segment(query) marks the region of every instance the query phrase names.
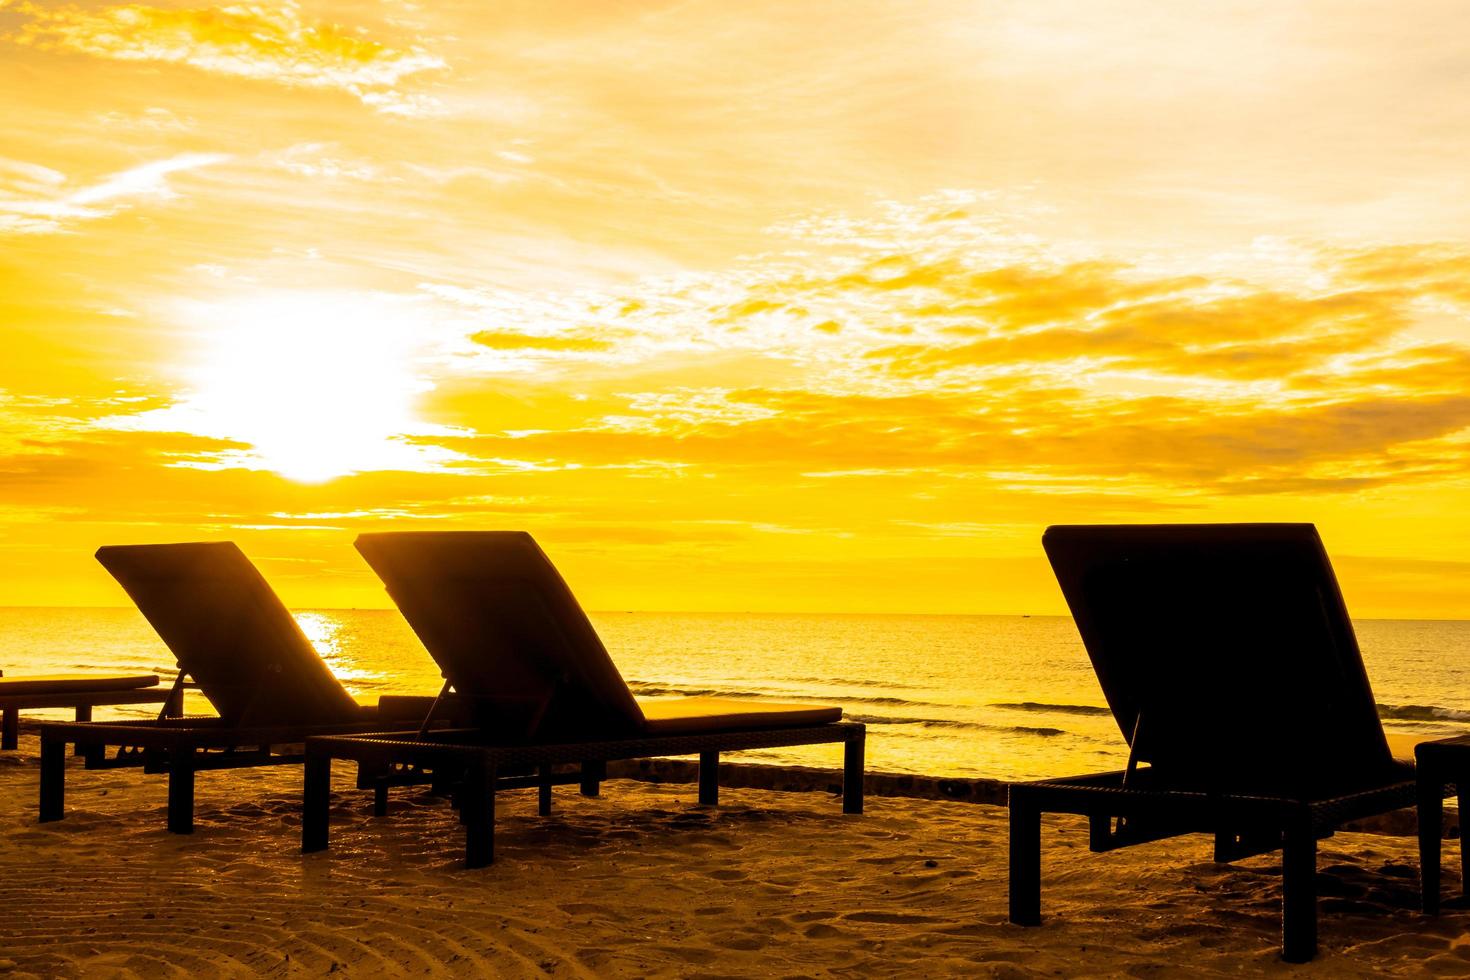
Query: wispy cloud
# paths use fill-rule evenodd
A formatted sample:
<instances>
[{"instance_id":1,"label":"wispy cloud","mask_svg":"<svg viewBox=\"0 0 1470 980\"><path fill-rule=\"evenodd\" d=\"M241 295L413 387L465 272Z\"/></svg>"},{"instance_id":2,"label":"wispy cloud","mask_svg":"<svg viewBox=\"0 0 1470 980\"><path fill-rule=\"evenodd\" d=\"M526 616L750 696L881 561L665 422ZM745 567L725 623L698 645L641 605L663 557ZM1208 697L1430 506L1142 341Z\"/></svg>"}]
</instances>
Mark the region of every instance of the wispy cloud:
<instances>
[{"instance_id":1,"label":"wispy cloud","mask_svg":"<svg viewBox=\"0 0 1470 980\"><path fill-rule=\"evenodd\" d=\"M165 107L152 106L135 113L112 111L97 114L95 118L100 126L112 130L136 133L150 133L161 134L190 132L199 126L196 119L180 116Z\"/></svg>"},{"instance_id":2,"label":"wispy cloud","mask_svg":"<svg viewBox=\"0 0 1470 980\"><path fill-rule=\"evenodd\" d=\"M111 216L140 199L169 199L177 196L169 180L171 175L221 163L230 159L229 155L210 153L187 153L113 173L91 184L74 187L65 175L53 170L24 162L0 160L0 232L25 233L59 232L71 224Z\"/></svg>"},{"instance_id":3,"label":"wispy cloud","mask_svg":"<svg viewBox=\"0 0 1470 980\"><path fill-rule=\"evenodd\" d=\"M365 32L305 20L296 2L279 5L245 4L199 9L170 9L137 4L92 9L18 2L10 7L28 18L9 39L50 51L67 51L115 60L179 64L218 74L305 88L342 91L383 112L413 115L433 111L433 101L422 93L400 91L400 82L413 75L444 69L445 62L415 44L396 48L368 37Z\"/></svg>"},{"instance_id":4,"label":"wispy cloud","mask_svg":"<svg viewBox=\"0 0 1470 980\"><path fill-rule=\"evenodd\" d=\"M1120 479L1145 494L1235 495L1336 492L1465 476L1463 444L1470 442L1470 343L1465 343L1470 252L1441 242L1348 251L1300 243L1298 268L1287 270L1256 255L1222 257L1187 275L1141 258L1100 258L1025 235L1025 209L1005 208L998 219L982 195L943 194L911 205L885 204L876 214L791 221L771 234L808 243L799 253L774 249L717 273L650 280L629 291L539 298L435 286L428 291L500 326L471 333L487 353L458 360L456 371L516 375L531 358L545 371L648 372L651 381L665 362L720 364L752 384L692 384L691 373L652 388L606 381L597 407L575 424L514 435L515 454L599 465L629 457L681 462L697 468L983 478L996 487L1046 494L1091 492ZM509 454L509 435L486 434L467 453ZM1447 318L1460 332L1440 337L1426 326Z\"/></svg>"}]
</instances>

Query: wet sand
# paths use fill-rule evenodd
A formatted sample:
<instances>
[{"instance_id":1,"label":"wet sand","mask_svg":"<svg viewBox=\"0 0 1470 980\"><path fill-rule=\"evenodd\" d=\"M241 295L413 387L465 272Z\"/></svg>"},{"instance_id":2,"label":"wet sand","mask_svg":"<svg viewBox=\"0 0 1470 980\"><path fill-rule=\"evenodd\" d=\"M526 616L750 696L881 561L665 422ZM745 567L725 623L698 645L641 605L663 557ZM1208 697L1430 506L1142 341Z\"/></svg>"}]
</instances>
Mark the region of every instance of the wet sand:
<instances>
[{"instance_id":1,"label":"wet sand","mask_svg":"<svg viewBox=\"0 0 1470 980\"><path fill-rule=\"evenodd\" d=\"M699 808L691 785L612 779L599 800L559 787L553 817L536 816L534 790L502 793L495 865L471 872L461 868L463 835L447 802L414 788L396 791L387 819L377 820L341 765L329 852L299 854L299 768L200 774L195 835L179 838L163 831L165 779L124 771L69 774L67 820L36 824L36 739L26 734L19 752L0 755L0 970L19 976L301 975L526 976L931 976L1470 975L1470 912L1454 908L1436 920L1418 914L1418 871L1413 838L1345 832L1323 843L1319 865L1321 955L1311 965L1289 966L1278 959L1280 873L1270 857L1217 866L1205 838L1184 838L1102 855L1088 854L1083 821L1056 816L1044 826L1044 926L1027 930L1006 923L1006 822L1002 806L872 795L863 816L846 816L828 793L725 788L719 808ZM1460 885L1448 847L1447 888Z\"/></svg>"}]
</instances>

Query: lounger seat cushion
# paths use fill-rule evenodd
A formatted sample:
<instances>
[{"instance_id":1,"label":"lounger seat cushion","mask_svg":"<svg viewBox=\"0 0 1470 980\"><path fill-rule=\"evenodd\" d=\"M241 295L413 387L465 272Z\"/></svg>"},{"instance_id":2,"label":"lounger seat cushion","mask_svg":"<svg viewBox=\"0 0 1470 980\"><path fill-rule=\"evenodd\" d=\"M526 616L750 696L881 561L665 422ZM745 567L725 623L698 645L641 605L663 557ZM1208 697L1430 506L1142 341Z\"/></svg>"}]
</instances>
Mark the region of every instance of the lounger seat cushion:
<instances>
[{"instance_id":1,"label":"lounger seat cushion","mask_svg":"<svg viewBox=\"0 0 1470 980\"><path fill-rule=\"evenodd\" d=\"M10 677L0 677L0 697L12 695L40 695L77 693L81 692L131 690L156 686L160 680L155 674L117 675L57 674Z\"/></svg>"},{"instance_id":2,"label":"lounger seat cushion","mask_svg":"<svg viewBox=\"0 0 1470 980\"><path fill-rule=\"evenodd\" d=\"M783 703L769 703L716 698L690 697L682 698L637 701L645 720L645 731L650 734L669 735L713 731L738 730L822 724L841 721L842 709L837 707Z\"/></svg>"}]
</instances>

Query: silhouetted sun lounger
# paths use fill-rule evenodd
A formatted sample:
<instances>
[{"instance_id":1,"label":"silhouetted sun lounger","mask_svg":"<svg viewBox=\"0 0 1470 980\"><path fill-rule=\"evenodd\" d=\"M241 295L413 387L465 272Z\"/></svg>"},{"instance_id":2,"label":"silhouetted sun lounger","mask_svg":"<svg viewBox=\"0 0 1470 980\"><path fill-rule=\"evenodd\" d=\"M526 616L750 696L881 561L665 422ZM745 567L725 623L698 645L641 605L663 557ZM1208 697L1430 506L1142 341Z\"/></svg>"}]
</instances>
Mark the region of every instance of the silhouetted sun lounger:
<instances>
[{"instance_id":1,"label":"silhouetted sun lounger","mask_svg":"<svg viewBox=\"0 0 1470 980\"><path fill-rule=\"evenodd\" d=\"M195 772L302 762L301 745L309 734L375 730L391 724L410 729L423 719L433 699L389 695L370 708L359 704L340 684L257 569L232 542L102 547L97 559L117 579L178 660L178 674L171 693L177 705L186 688L198 688L211 703L219 717L170 717L119 723L60 722L41 725L42 759L39 809L41 821L61 820L64 805L65 745L74 742L88 769L139 767L146 773L168 773L168 829L182 834L192 831Z\"/></svg>"},{"instance_id":2,"label":"silhouetted sun lounger","mask_svg":"<svg viewBox=\"0 0 1470 980\"><path fill-rule=\"evenodd\" d=\"M23 709L74 707L77 721L89 721L93 707L168 702L172 692L158 688L159 678L154 674L116 675L86 674L0 676L0 713L4 714L0 727L0 750L14 750L18 745L19 712Z\"/></svg>"},{"instance_id":3,"label":"silhouetted sun lounger","mask_svg":"<svg viewBox=\"0 0 1470 980\"><path fill-rule=\"evenodd\" d=\"M1341 593L1315 526L1304 524L1063 526L1049 528L1042 539L1112 712L1131 748L1127 770L1017 784L1010 788L1010 920L1028 926L1040 922L1040 816L1046 812L1080 813L1089 817L1091 850L1104 851L1188 833L1213 833L1217 861L1282 850L1282 956L1295 963L1313 958L1317 949L1315 876L1317 842L1348 821L1414 805L1414 769L1391 756Z\"/></svg>"},{"instance_id":4,"label":"silhouetted sun lounger","mask_svg":"<svg viewBox=\"0 0 1470 980\"><path fill-rule=\"evenodd\" d=\"M549 812L551 784L577 781L592 796L609 760L699 753L699 802L716 804L719 752L839 741L844 744L843 812L861 813L865 726L841 721L841 708L702 698L659 701L635 700L571 591L529 534L515 532L362 534L355 543L435 660L476 727L412 735L311 738L307 743L303 851L327 847L331 760L348 759L389 774L378 787L378 812L382 814L391 773L435 770L442 784L456 784L467 830L466 863L473 868L493 859L494 795L498 785L539 785L542 813ZM506 767L533 766L538 774L516 783L496 778ZM571 773L553 773L559 764L578 767Z\"/></svg>"}]
</instances>

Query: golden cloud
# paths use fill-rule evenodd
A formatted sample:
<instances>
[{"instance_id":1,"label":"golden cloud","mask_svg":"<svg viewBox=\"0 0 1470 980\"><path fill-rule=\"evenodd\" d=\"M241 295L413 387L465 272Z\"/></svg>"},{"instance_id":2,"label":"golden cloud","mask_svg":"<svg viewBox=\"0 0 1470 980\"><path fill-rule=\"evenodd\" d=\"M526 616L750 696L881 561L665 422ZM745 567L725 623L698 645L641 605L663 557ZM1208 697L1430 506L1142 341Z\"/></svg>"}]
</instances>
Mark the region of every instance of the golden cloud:
<instances>
[{"instance_id":1,"label":"golden cloud","mask_svg":"<svg viewBox=\"0 0 1470 980\"><path fill-rule=\"evenodd\" d=\"M71 52L115 60L176 64L222 75L273 82L289 86L343 91L384 112L414 114L426 108L424 101L396 90L407 77L445 68L445 63L418 46L397 49L337 25L306 23L295 3L275 6L248 4L198 9L168 9L138 4L91 9L23 3L11 7L30 18L9 39L45 50Z\"/></svg>"},{"instance_id":2,"label":"golden cloud","mask_svg":"<svg viewBox=\"0 0 1470 980\"><path fill-rule=\"evenodd\" d=\"M827 252L791 259L773 250L719 272L644 281L629 289L539 294L444 284L417 288L426 321L450 326L459 339L438 353L419 431L401 437L406 450L436 452L446 461L433 472L361 472L306 491L273 474L240 472L237 449L158 430L96 436L98 444L68 443L78 477L140 453L157 485L203 488L211 473L180 474L179 463L211 462L251 489L220 502L220 513L251 526L290 524L289 514L341 514L333 528L385 520L499 523L616 529L652 522L734 519L753 535L758 525L815 528L903 520L945 528L979 505L985 519L1143 514L1241 497L1347 494L1372 488L1447 485L1470 476L1470 344L1424 334L1424 317L1465 317L1454 286L1465 255L1439 243L1352 252L1315 248L1303 272L1262 277L1220 267L1186 275L1120 259L1072 258L1036 246L989 249L950 218L903 245L914 220L896 218L887 235L871 224ZM20 468L53 483L64 475L33 456ZM95 412L94 428L125 428L116 409ZM525 501L505 511L495 501Z\"/></svg>"},{"instance_id":3,"label":"golden cloud","mask_svg":"<svg viewBox=\"0 0 1470 980\"><path fill-rule=\"evenodd\" d=\"M613 344L610 340L589 336L538 335L507 331L494 331L488 330L474 333L470 339L475 343L491 350L504 351L595 352L608 350Z\"/></svg>"}]
</instances>

